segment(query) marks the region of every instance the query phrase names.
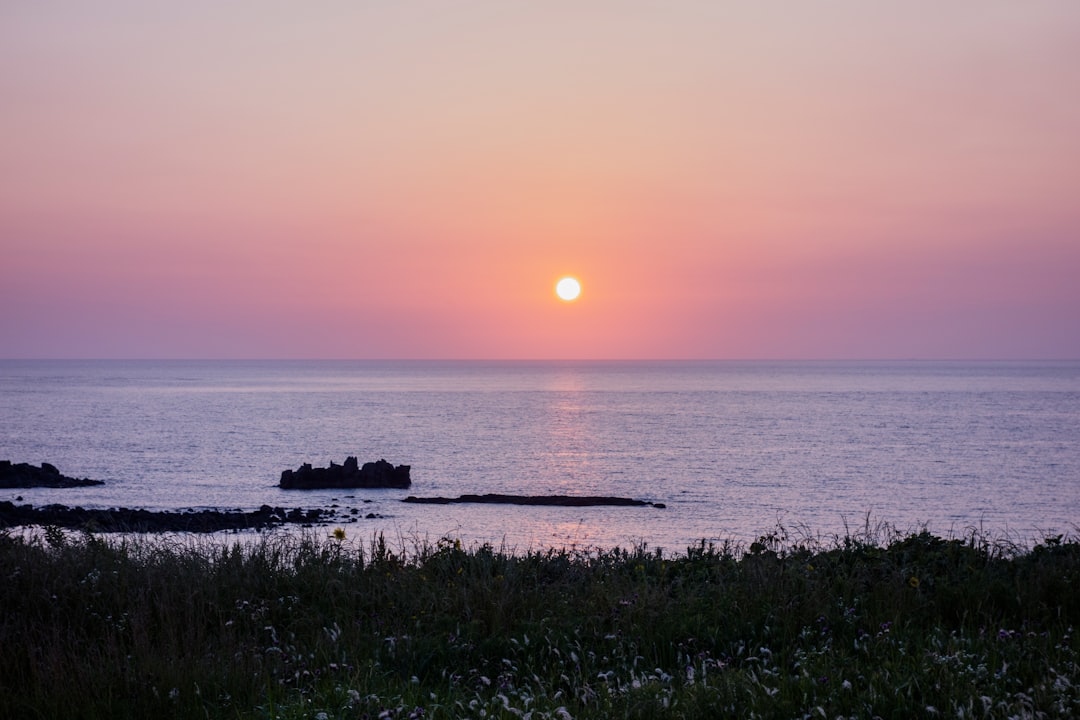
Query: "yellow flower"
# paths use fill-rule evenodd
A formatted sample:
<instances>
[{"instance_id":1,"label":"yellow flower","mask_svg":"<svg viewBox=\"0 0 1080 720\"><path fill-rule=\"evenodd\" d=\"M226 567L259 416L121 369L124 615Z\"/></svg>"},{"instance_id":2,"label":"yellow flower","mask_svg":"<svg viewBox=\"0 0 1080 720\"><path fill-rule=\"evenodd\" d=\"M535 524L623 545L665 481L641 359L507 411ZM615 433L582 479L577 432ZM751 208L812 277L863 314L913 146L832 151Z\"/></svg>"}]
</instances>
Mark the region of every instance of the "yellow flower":
<instances>
[{"instance_id":1,"label":"yellow flower","mask_svg":"<svg viewBox=\"0 0 1080 720\"><path fill-rule=\"evenodd\" d=\"M913 588L918 588L920 584L920 581L916 576L911 576L908 581L909 586Z\"/></svg>"},{"instance_id":2,"label":"yellow flower","mask_svg":"<svg viewBox=\"0 0 1080 720\"><path fill-rule=\"evenodd\" d=\"M346 535L344 528L337 527L332 532L332 536L335 540L342 541L345 539Z\"/></svg>"}]
</instances>

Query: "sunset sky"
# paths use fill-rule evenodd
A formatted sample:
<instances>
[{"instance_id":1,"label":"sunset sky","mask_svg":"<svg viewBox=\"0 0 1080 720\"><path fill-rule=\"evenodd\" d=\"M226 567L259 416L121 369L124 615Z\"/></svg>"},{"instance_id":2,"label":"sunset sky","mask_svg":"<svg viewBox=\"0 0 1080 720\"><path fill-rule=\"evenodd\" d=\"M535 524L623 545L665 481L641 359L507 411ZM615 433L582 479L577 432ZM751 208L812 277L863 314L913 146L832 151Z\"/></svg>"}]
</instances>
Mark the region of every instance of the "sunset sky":
<instances>
[{"instance_id":1,"label":"sunset sky","mask_svg":"<svg viewBox=\"0 0 1080 720\"><path fill-rule=\"evenodd\" d=\"M0 358L1080 358L1080 2L1048 1L597 2L186 2L12 0L0 6ZM569 273L582 281L580 299L563 303L554 294L555 281Z\"/></svg>"}]
</instances>

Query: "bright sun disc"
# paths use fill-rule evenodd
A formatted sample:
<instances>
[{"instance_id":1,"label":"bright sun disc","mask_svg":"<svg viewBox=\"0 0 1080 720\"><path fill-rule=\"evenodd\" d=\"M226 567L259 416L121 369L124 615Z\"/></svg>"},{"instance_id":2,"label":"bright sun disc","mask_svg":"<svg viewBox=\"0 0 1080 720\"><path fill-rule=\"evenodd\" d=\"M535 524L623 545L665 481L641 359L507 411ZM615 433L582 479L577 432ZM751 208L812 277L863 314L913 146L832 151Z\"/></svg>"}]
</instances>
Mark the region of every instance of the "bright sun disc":
<instances>
[{"instance_id":1,"label":"bright sun disc","mask_svg":"<svg viewBox=\"0 0 1080 720\"><path fill-rule=\"evenodd\" d=\"M564 277L556 283L555 291L559 298L565 301L571 301L576 299L580 295L581 289L579 281L572 277Z\"/></svg>"}]
</instances>

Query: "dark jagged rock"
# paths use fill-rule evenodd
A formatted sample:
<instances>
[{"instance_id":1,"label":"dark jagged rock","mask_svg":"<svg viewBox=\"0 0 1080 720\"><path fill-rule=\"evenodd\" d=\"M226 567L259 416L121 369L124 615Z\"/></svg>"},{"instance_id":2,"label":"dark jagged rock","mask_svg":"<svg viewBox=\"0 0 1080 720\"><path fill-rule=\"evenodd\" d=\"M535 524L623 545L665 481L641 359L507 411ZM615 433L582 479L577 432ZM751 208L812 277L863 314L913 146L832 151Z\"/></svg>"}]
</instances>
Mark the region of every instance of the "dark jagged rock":
<instances>
[{"instance_id":1,"label":"dark jagged rock","mask_svg":"<svg viewBox=\"0 0 1080 720\"><path fill-rule=\"evenodd\" d=\"M35 508L31 505L16 505L7 501L0 501L0 528L27 525L34 525L84 529L95 532L208 532L267 529L288 523L309 525L329 521L334 517L333 511L318 509L286 509L264 505L257 510L249 512L237 510L195 509L180 511L152 511L143 509L115 508L106 510L90 509L53 504Z\"/></svg>"},{"instance_id":2,"label":"dark jagged rock","mask_svg":"<svg viewBox=\"0 0 1080 720\"><path fill-rule=\"evenodd\" d=\"M408 496L403 502L429 504L473 503L508 504L536 506L566 506L573 507L596 506L649 506L662 509L666 507L663 503L658 503L628 498L604 496L567 496L563 495L531 496L496 494L477 495L467 494L456 498L434 497L422 497Z\"/></svg>"},{"instance_id":3,"label":"dark jagged rock","mask_svg":"<svg viewBox=\"0 0 1080 720\"><path fill-rule=\"evenodd\" d=\"M37 487L64 488L103 485L103 481L98 480L73 478L65 476L54 466L49 463L42 463L41 468L25 463L13 463L8 460L1 460L0 465L0 488L26 488Z\"/></svg>"},{"instance_id":4,"label":"dark jagged rock","mask_svg":"<svg viewBox=\"0 0 1080 720\"><path fill-rule=\"evenodd\" d=\"M383 459L359 466L356 457L349 456L343 465L338 465L331 461L329 468L314 468L307 462L295 470L283 470L278 486L284 489L359 488L407 488L411 485L410 466L406 465L395 466Z\"/></svg>"}]
</instances>

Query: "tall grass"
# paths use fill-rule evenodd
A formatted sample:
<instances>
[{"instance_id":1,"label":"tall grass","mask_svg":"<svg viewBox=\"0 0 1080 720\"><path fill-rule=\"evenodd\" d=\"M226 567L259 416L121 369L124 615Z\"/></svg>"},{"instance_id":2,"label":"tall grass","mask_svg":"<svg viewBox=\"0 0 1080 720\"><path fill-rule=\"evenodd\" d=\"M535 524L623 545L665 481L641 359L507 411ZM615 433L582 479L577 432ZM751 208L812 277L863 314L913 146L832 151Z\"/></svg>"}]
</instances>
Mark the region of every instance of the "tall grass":
<instances>
[{"instance_id":1,"label":"tall grass","mask_svg":"<svg viewBox=\"0 0 1080 720\"><path fill-rule=\"evenodd\" d=\"M700 544L675 557L647 549L510 553L487 545L466 549L453 540L391 547L381 535L359 544L342 536L284 534L235 543L160 536L106 537L49 530L41 536L0 535L0 718L64 718L661 717L1071 717L1080 715L1080 665L1074 628L1080 618L1080 544L1075 537L1049 537L1028 549L976 533L948 540L923 532L902 535L881 527L832 539L795 538L780 528L748 546Z\"/></svg>"}]
</instances>

